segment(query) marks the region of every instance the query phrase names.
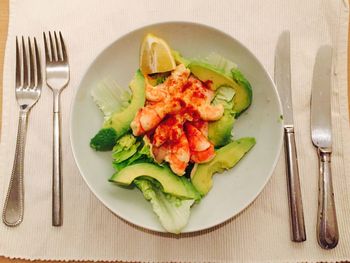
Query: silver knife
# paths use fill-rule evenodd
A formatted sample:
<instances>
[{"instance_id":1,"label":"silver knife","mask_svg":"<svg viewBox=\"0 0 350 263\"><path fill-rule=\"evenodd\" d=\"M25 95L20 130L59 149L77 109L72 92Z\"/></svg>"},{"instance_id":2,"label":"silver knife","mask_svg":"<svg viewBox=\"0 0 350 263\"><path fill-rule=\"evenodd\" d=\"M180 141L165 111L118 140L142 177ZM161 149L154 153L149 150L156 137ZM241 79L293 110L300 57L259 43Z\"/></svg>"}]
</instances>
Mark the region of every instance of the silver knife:
<instances>
[{"instance_id":1,"label":"silver knife","mask_svg":"<svg viewBox=\"0 0 350 263\"><path fill-rule=\"evenodd\" d=\"M295 141L292 104L291 83L290 47L290 35L289 31L285 31L279 36L275 54L275 68L274 77L283 106L284 132L284 139L285 145L284 145L287 168L286 166L289 207L291 227L291 237L293 242L302 242L306 240L305 227L301 192L297 158L297 153Z\"/></svg>"},{"instance_id":2,"label":"silver knife","mask_svg":"<svg viewBox=\"0 0 350 263\"><path fill-rule=\"evenodd\" d=\"M319 162L319 185L318 208L317 231L317 237L319 245L325 249L330 249L336 247L339 237L335 206L331 172L332 133L331 128L331 98L330 100L331 91L332 48L328 46L322 46L318 51L316 58L313 75L311 102L311 136L313 144L317 147Z\"/></svg>"}]
</instances>

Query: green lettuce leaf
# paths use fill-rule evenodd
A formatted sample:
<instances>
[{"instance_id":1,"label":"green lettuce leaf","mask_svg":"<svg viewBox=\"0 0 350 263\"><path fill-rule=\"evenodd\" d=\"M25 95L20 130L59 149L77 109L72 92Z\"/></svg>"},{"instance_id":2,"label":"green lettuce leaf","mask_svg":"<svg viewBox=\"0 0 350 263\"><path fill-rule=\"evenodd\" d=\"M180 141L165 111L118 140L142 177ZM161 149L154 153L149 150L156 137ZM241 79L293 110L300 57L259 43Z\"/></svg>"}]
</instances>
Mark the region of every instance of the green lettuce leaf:
<instances>
[{"instance_id":1,"label":"green lettuce leaf","mask_svg":"<svg viewBox=\"0 0 350 263\"><path fill-rule=\"evenodd\" d=\"M117 141L117 143L113 149L113 155L112 153L113 161L113 166L117 172L129 165L136 163L154 163L153 157L151 153L150 146L149 142L144 137L142 141L139 140L131 134L126 134Z\"/></svg>"},{"instance_id":2,"label":"green lettuce leaf","mask_svg":"<svg viewBox=\"0 0 350 263\"><path fill-rule=\"evenodd\" d=\"M113 151L112 156L114 160L114 162L118 163L122 162L131 157L137 152L138 146L142 143L138 142L137 142L136 138L132 135L130 134L126 134L118 140L116 144L113 148Z\"/></svg>"},{"instance_id":3,"label":"green lettuce leaf","mask_svg":"<svg viewBox=\"0 0 350 263\"><path fill-rule=\"evenodd\" d=\"M237 68L237 64L231 61L219 54L215 52L213 52L210 54L202 60L202 61L211 65L218 69L220 71L229 76L231 76L231 70Z\"/></svg>"},{"instance_id":4,"label":"green lettuce leaf","mask_svg":"<svg viewBox=\"0 0 350 263\"><path fill-rule=\"evenodd\" d=\"M235 111L233 111L234 103L233 96L234 98L235 92L233 88L223 86L218 89L214 98L212 102L215 105L222 104L226 113L226 114L230 114L233 118L235 115Z\"/></svg>"},{"instance_id":5,"label":"green lettuce leaf","mask_svg":"<svg viewBox=\"0 0 350 263\"><path fill-rule=\"evenodd\" d=\"M150 201L154 212L158 217L163 227L170 233L179 234L183 228L187 225L190 215L190 209L195 200L186 200L180 199L172 195L163 193L160 188L154 180L144 179L135 179L134 182L136 186L140 189L144 196L146 200Z\"/></svg>"},{"instance_id":6,"label":"green lettuce leaf","mask_svg":"<svg viewBox=\"0 0 350 263\"><path fill-rule=\"evenodd\" d=\"M91 90L91 95L94 101L103 113L104 115L104 119L107 120L115 112L120 111L128 106L130 102L131 93L125 89L119 86L114 80L107 80L102 81Z\"/></svg>"}]
</instances>

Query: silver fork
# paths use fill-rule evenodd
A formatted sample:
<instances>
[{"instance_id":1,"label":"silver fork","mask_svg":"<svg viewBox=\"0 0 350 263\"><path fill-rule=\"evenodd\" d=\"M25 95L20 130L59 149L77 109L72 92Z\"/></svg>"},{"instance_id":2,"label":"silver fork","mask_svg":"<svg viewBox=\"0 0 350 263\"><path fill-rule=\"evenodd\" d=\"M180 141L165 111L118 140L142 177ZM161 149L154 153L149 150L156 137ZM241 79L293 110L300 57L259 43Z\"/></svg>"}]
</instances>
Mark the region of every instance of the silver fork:
<instances>
[{"instance_id":1,"label":"silver fork","mask_svg":"<svg viewBox=\"0 0 350 263\"><path fill-rule=\"evenodd\" d=\"M3 222L8 226L17 226L22 222L24 209L24 187L23 183L24 159L27 124L27 116L30 110L38 100L41 94L42 82L40 61L40 57L36 40L34 37L34 45L33 49L30 38L28 36L28 53L25 46L26 46L23 36L21 43L22 47L20 52L18 40L16 36L16 57L15 92L17 101L20 109L15 155L11 177L2 215Z\"/></svg>"},{"instance_id":2,"label":"silver fork","mask_svg":"<svg viewBox=\"0 0 350 263\"><path fill-rule=\"evenodd\" d=\"M53 39L51 32L48 32L48 41L45 32L43 35L45 48L46 68L46 83L53 93L53 166L52 201L52 226L62 226L62 196L61 153L61 137L60 135L61 131L60 102L60 95L63 89L67 86L70 77L68 59L64 42L61 32L59 32L59 38L56 32L53 33L54 37Z\"/></svg>"}]
</instances>

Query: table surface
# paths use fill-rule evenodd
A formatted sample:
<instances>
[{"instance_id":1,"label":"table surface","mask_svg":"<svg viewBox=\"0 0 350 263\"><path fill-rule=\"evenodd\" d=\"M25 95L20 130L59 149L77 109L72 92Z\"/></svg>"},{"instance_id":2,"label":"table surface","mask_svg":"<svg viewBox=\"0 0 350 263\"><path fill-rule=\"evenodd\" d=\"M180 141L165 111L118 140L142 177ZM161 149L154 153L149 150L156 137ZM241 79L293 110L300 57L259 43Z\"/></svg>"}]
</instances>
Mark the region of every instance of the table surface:
<instances>
[{"instance_id":1,"label":"table surface","mask_svg":"<svg viewBox=\"0 0 350 263\"><path fill-rule=\"evenodd\" d=\"M8 22L9 16L9 4L8 0L0 0L0 133L1 131L1 127L2 105L2 96L3 65L5 47L7 35ZM37 261L15 260L11 260L0 256L0 263L9 263L18 262L23 263L36 262L40 263L44 262L45 263L45 261ZM350 44L348 47L348 73L350 73L350 55ZM349 112L350 110L350 81L348 84L348 94ZM350 26L349 28L349 38L350 36ZM49 261L52 262L60 262L58 261Z\"/></svg>"}]
</instances>

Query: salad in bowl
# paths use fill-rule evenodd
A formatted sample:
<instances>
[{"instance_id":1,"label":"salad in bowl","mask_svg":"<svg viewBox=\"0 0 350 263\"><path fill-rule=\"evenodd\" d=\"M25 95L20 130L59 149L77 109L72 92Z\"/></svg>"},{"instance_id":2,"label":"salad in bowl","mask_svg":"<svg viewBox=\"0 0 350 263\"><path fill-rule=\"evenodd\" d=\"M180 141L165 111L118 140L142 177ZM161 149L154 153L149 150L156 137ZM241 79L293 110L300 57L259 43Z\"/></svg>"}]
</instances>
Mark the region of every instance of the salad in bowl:
<instances>
[{"instance_id":1,"label":"salad in bowl","mask_svg":"<svg viewBox=\"0 0 350 263\"><path fill-rule=\"evenodd\" d=\"M111 151L111 164L115 171L108 180L117 187L137 188L142 192L145 199L150 202L154 212L166 231L178 234L187 224L190 219L190 211L193 206L200 206L201 199L208 195L213 186L213 175L234 167L254 146L256 142L255 137L245 137L233 139L234 124L239 121L240 115L249 108L252 102L253 92L250 83L240 71L236 64L216 53L205 54L200 58L186 58L167 44L164 40L152 34L147 34L142 41L140 49L139 69L135 69L135 74L129 85L129 92L115 84L111 85L97 85L91 92L92 97L105 116L99 131L90 139L90 147L96 151Z\"/></svg>"}]
</instances>

